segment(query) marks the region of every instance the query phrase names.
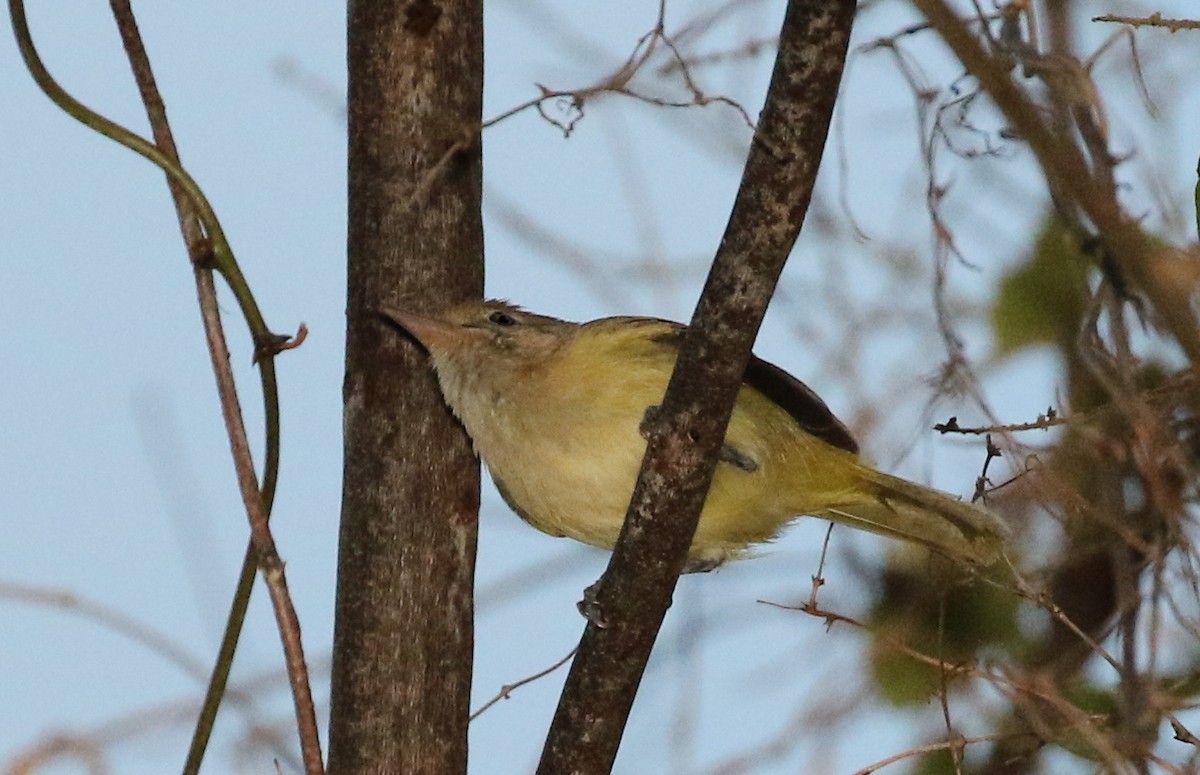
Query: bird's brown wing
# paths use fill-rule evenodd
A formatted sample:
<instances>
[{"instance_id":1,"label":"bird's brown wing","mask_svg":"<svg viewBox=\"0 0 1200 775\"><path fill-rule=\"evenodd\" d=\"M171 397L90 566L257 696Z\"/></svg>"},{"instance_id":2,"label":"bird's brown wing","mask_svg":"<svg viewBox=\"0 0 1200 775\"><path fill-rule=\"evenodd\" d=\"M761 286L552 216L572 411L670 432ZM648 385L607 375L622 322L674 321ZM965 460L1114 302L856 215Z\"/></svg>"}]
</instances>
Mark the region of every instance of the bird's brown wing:
<instances>
[{"instance_id":1,"label":"bird's brown wing","mask_svg":"<svg viewBox=\"0 0 1200 775\"><path fill-rule=\"evenodd\" d=\"M808 386L778 366L752 355L743 378L745 384L756 390L789 414L804 431L835 447L857 454L860 448L847 427L836 417L822 399ZM667 321L652 320L653 324L665 324L667 328L657 331L652 338L655 343L671 347L677 354L685 326Z\"/></svg>"}]
</instances>

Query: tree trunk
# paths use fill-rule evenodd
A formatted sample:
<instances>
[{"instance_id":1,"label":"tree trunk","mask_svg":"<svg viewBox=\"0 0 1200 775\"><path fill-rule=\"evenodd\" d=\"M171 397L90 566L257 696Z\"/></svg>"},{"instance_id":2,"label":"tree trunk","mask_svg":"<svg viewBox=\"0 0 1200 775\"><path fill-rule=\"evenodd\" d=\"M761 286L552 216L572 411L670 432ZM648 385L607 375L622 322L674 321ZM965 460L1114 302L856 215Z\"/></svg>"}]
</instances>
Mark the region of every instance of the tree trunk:
<instances>
[{"instance_id":1,"label":"tree trunk","mask_svg":"<svg viewBox=\"0 0 1200 775\"><path fill-rule=\"evenodd\" d=\"M352 0L348 6L349 195L347 345L344 393L344 473L332 679L329 764L331 773L465 773L473 633L472 595L479 493L479 468L464 431L446 408L423 352L401 332L385 323L377 311L381 303L424 312L482 294L481 156L478 133L482 103L482 4Z\"/></svg>"}]
</instances>

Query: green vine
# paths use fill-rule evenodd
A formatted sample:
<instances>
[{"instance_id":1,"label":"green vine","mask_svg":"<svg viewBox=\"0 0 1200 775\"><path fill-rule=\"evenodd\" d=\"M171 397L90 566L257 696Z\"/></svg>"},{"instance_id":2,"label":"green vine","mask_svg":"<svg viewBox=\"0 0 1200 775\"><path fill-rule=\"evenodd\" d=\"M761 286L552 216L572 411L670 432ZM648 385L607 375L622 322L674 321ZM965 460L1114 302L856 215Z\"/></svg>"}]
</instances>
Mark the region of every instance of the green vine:
<instances>
[{"instance_id":1,"label":"green vine","mask_svg":"<svg viewBox=\"0 0 1200 775\"><path fill-rule=\"evenodd\" d=\"M206 237L210 267L219 272L234 295L251 334L255 347L255 361L259 367L264 404L266 454L260 491L264 512L270 516L276 490L280 460L278 387L273 358L289 338L273 334L268 328L214 210L197 183L177 162L152 143L92 110L71 96L49 73L35 47L28 27L23 0L9 0L10 16L20 52L33 79L52 102L84 125L139 154L159 167L184 193L194 205ZM248 606L257 569L256 557L252 545L247 551L219 652L185 766L185 773L198 771L225 689ZM209 267L197 266L198 272Z\"/></svg>"}]
</instances>

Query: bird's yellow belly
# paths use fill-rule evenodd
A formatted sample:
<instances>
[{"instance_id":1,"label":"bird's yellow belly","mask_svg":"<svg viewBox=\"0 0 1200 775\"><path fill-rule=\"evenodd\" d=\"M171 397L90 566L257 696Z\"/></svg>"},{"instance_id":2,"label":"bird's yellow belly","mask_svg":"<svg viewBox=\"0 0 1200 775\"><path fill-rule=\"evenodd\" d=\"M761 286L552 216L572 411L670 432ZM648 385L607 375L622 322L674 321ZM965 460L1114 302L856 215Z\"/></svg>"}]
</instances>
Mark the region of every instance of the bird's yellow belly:
<instances>
[{"instance_id":1,"label":"bird's yellow belly","mask_svg":"<svg viewBox=\"0 0 1200 775\"><path fill-rule=\"evenodd\" d=\"M537 415L537 422L548 426L531 433L510 422L492 424L490 428L510 428L516 432L504 434L488 433L476 437L476 447L508 503L530 524L548 534L569 537L600 548L611 549L619 536L647 443L638 428L645 408L618 416L578 418L556 423L552 409ZM719 464L697 530L689 557L694 561L719 563L739 555L748 544L771 540L796 514L779 495L775 486L782 462L759 454L753 434L743 433L741 414L736 412L728 438L755 456L759 467L751 472L726 463ZM517 440L534 438L549 446L532 449Z\"/></svg>"},{"instance_id":2,"label":"bird's yellow belly","mask_svg":"<svg viewBox=\"0 0 1200 775\"><path fill-rule=\"evenodd\" d=\"M534 450L503 443L478 445L480 453L509 504L536 528L553 535L566 536L598 547L611 549L617 540L636 480L645 446L635 424L618 432L577 424L559 433L540 437L553 448Z\"/></svg>"}]
</instances>

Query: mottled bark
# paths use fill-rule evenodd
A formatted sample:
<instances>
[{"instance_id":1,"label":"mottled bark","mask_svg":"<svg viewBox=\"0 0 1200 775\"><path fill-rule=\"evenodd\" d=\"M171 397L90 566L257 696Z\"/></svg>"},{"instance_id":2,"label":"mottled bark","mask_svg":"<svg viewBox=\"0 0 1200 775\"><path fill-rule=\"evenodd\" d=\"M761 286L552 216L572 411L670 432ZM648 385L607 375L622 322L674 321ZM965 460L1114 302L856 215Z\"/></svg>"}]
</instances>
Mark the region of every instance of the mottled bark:
<instances>
[{"instance_id":1,"label":"mottled bark","mask_svg":"<svg viewBox=\"0 0 1200 775\"><path fill-rule=\"evenodd\" d=\"M482 294L481 158L477 132L482 117L482 3L393 2L354 0L348 6L349 209L344 488L339 550L330 734L331 773L464 773L467 759L467 724L473 641L472 595L480 473L465 433L446 408L422 350L379 317L380 304L427 311Z\"/></svg>"},{"instance_id":2,"label":"mottled bark","mask_svg":"<svg viewBox=\"0 0 1200 775\"><path fill-rule=\"evenodd\" d=\"M641 676L668 606L710 484L725 431L758 328L808 206L844 64L855 5L852 0L794 0L788 4L772 80L734 208L661 408L647 427L648 451L618 546L595 594L595 612L608 626L588 625L560 701L538 770L543 775L607 773L611 770Z\"/></svg>"}]
</instances>

